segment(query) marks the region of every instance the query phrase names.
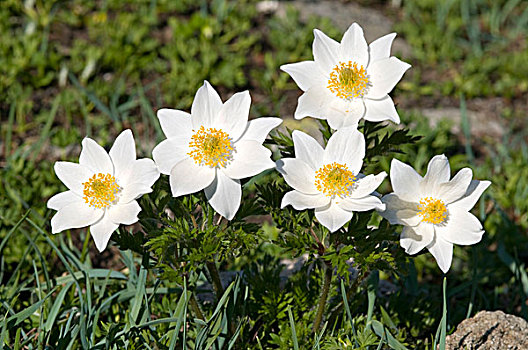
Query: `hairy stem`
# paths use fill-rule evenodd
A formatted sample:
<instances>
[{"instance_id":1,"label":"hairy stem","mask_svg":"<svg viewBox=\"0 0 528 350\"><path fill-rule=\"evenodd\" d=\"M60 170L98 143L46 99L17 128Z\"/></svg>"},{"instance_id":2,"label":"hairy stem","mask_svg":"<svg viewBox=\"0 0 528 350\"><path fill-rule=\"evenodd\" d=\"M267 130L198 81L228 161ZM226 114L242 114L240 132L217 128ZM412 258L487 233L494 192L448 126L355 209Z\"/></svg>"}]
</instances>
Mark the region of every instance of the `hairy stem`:
<instances>
[{"instance_id":1,"label":"hairy stem","mask_svg":"<svg viewBox=\"0 0 528 350\"><path fill-rule=\"evenodd\" d=\"M206 264L208 270L212 280L213 286L216 296L218 300L221 298L224 293L224 289L222 284L221 281L219 273L215 263L213 262L208 261Z\"/></svg>"},{"instance_id":2,"label":"hairy stem","mask_svg":"<svg viewBox=\"0 0 528 350\"><path fill-rule=\"evenodd\" d=\"M323 285L319 301L316 316L314 321L313 330L314 332L318 332L321 324L326 304L331 283L333 270L332 265L328 264L325 271Z\"/></svg>"},{"instance_id":3,"label":"hairy stem","mask_svg":"<svg viewBox=\"0 0 528 350\"><path fill-rule=\"evenodd\" d=\"M191 293L189 301L191 309L192 309L196 316L198 318L204 321L205 321L205 318L202 312L194 294L195 293Z\"/></svg>"}]
</instances>

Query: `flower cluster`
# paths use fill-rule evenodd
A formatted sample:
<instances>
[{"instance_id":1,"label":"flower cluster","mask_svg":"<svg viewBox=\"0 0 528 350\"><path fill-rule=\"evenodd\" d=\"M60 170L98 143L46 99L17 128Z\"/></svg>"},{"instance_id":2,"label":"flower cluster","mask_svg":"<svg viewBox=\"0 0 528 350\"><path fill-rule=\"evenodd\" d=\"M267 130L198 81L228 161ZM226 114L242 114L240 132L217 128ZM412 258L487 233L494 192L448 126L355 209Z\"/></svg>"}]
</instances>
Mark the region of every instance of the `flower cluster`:
<instances>
[{"instance_id":1,"label":"flower cluster","mask_svg":"<svg viewBox=\"0 0 528 350\"><path fill-rule=\"evenodd\" d=\"M414 254L425 248L431 251L442 271L447 272L451 264L453 244L473 244L479 242L483 233L481 223L469 212L490 182L473 180L471 169L463 169L451 179L449 163L444 155L433 157L423 178L408 166L394 159L389 173L394 192L381 197L375 191L388 174L363 174L361 170L366 150L365 138L357 128L361 119L377 122L387 120L399 123L399 117L389 93L411 66L390 55L391 46L396 34L388 34L367 45L361 26L355 23L347 29L340 44L318 30L314 30L313 60L284 65L280 68L290 75L303 92L293 116L298 119L308 116L327 120L334 132L324 147L309 135L297 130L292 133L295 157L271 161L272 152L262 145L268 133L282 122L280 118L264 117L248 121L251 98L248 91L236 93L224 103L207 80L197 91L190 112L161 108L157 114L165 139L152 150L153 159L136 159L135 144L130 129L121 133L108 153L89 137L83 140L79 163L57 162L54 171L69 190L49 198L48 207L58 211L51 221L52 233L88 226L98 249L104 250L112 234L120 224L129 225L139 221L137 216L141 209L136 199L152 191L152 186L161 174L168 175L172 197L179 197L203 191L214 211L231 221L239 209L242 195L241 180L275 167L292 189L283 196L281 208L291 205L296 210L314 209L316 220L331 232L337 231L351 219L354 212L376 210L392 224L404 225L400 243L407 253Z\"/></svg>"}]
</instances>

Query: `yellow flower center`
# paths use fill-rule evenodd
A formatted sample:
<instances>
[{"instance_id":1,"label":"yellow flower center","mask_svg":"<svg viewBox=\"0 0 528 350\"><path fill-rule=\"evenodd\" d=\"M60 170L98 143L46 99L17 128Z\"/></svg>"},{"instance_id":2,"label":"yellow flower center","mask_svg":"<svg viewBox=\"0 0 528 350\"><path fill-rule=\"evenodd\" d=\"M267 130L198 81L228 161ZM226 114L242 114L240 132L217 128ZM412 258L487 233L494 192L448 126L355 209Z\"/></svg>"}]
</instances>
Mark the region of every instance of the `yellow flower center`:
<instances>
[{"instance_id":1,"label":"yellow flower center","mask_svg":"<svg viewBox=\"0 0 528 350\"><path fill-rule=\"evenodd\" d=\"M116 202L117 198L116 196L122 188L117 183L115 177L107 173L107 174L98 173L93 175L88 181L83 183L84 188L83 193L84 194L83 198L88 205L99 209L105 208Z\"/></svg>"},{"instance_id":2,"label":"yellow flower center","mask_svg":"<svg viewBox=\"0 0 528 350\"><path fill-rule=\"evenodd\" d=\"M328 89L338 97L346 100L350 100L354 98L363 96L369 84L369 80L365 69L361 64L359 68L357 63L350 61L346 63L341 62L333 68L328 81Z\"/></svg>"},{"instance_id":3,"label":"yellow flower center","mask_svg":"<svg viewBox=\"0 0 528 350\"><path fill-rule=\"evenodd\" d=\"M422 221L434 224L439 224L444 222L447 217L447 208L442 200L436 199L430 197L426 197L421 199L418 208L419 212L418 215L422 217Z\"/></svg>"},{"instance_id":4,"label":"yellow flower center","mask_svg":"<svg viewBox=\"0 0 528 350\"><path fill-rule=\"evenodd\" d=\"M199 130L194 133L189 144L191 150L188 154L197 164L212 167L225 167L232 158L232 154L234 150L231 139L228 134L219 129L211 128L206 129L202 125Z\"/></svg>"},{"instance_id":5,"label":"yellow flower center","mask_svg":"<svg viewBox=\"0 0 528 350\"><path fill-rule=\"evenodd\" d=\"M315 185L318 190L330 197L338 196L343 198L349 195L356 180L356 178L346 165L341 164L334 162L334 163L325 165L316 171L315 180Z\"/></svg>"}]
</instances>

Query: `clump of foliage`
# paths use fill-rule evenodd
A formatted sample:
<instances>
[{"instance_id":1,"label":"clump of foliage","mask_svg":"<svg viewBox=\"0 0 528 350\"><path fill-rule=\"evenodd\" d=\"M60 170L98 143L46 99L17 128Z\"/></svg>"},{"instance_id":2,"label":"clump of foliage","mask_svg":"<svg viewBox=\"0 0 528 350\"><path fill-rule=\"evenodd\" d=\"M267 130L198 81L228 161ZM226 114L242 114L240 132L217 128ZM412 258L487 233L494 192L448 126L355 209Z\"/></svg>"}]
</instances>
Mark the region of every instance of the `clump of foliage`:
<instances>
[{"instance_id":1,"label":"clump of foliage","mask_svg":"<svg viewBox=\"0 0 528 350\"><path fill-rule=\"evenodd\" d=\"M430 348L441 316L441 277L427 253L409 260L398 245L398 231L370 213L356 215L347 227L330 236L314 220L312 213L277 209L286 187L283 181L269 172L244 184L244 205L233 222L218 221L202 195L172 199L165 181L159 181L153 194L142 198L142 227L121 228L114 238L115 249L100 255L91 250L90 237L84 229L53 236L48 233L51 211L45 208L45 199L63 188L52 171L53 159L74 159L80 150L74 146L85 134L106 141L120 129L132 126L142 140L138 152L148 156L155 140L162 136L153 110L163 107L189 109L192 98L187 92L196 90L205 77L224 92L249 88L256 91L253 115L277 114L295 85L278 68L281 64L309 58L314 26L337 38L338 32L328 20L313 18L302 24L296 11L288 8L286 18L258 14L252 1L80 1L3 1L0 10L0 113L2 117L0 144L0 309L0 343L7 348L123 348L132 347L244 349L290 348ZM487 232L482 243L469 249L455 249L455 263L449 278L447 330L482 309L500 309L528 318L525 302L528 295L526 217L524 164L527 160L525 134L513 128L501 143L490 142L477 158L466 152L473 145L460 143L445 122L432 129L422 115L402 113L403 125L412 125L413 132L364 123L361 128L368 140L368 172L387 171L393 156L423 171L430 156L446 152L455 171L470 161L478 178L491 178L495 185L477 210ZM448 96L505 96L518 101L527 93L526 38L519 36L526 24L526 4L515 1L466 0L442 2L404 1L397 29L414 49L415 81L402 85L412 95L433 95L438 91ZM321 330L314 338L313 327L321 287L330 270L333 275ZM269 144L283 157L294 155L290 133L275 134ZM302 262L298 269L290 269L289 260ZM328 128L323 123L321 133L328 140ZM432 66L435 79L425 77ZM379 191L388 192L387 183Z\"/></svg>"}]
</instances>

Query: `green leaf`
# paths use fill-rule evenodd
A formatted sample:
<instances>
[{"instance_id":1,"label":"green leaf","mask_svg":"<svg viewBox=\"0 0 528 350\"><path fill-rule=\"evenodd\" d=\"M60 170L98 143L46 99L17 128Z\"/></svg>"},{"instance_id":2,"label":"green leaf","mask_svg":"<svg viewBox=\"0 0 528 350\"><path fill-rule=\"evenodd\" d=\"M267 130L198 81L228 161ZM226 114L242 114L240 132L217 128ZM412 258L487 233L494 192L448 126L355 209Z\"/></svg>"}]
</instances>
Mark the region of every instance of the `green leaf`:
<instances>
[{"instance_id":1,"label":"green leaf","mask_svg":"<svg viewBox=\"0 0 528 350\"><path fill-rule=\"evenodd\" d=\"M292 335L293 344L294 350L299 350L299 348L297 336L295 326L295 322L293 318L293 313L292 315L291 307L288 307L287 311L288 313L290 324Z\"/></svg>"},{"instance_id":2,"label":"green leaf","mask_svg":"<svg viewBox=\"0 0 528 350\"><path fill-rule=\"evenodd\" d=\"M44 326L44 331L49 332L52 328L54 326L55 320L60 310L63 301L66 294L70 288L74 283L74 281L70 281L67 285L63 287L57 296L53 304L53 305L49 311L48 317Z\"/></svg>"},{"instance_id":3,"label":"green leaf","mask_svg":"<svg viewBox=\"0 0 528 350\"><path fill-rule=\"evenodd\" d=\"M407 348L402 344L387 330L385 328L382 323L376 320L373 320L371 324L374 331L379 337L386 340L388 345L393 349L398 350L407 350Z\"/></svg>"},{"instance_id":4,"label":"green leaf","mask_svg":"<svg viewBox=\"0 0 528 350\"><path fill-rule=\"evenodd\" d=\"M7 324L8 328L12 328L15 327L22 322L28 318L32 315L33 315L36 310L41 307L48 297L52 295L55 292L56 288L55 288L49 292L45 297L34 304L14 315L13 315L7 319Z\"/></svg>"}]
</instances>

